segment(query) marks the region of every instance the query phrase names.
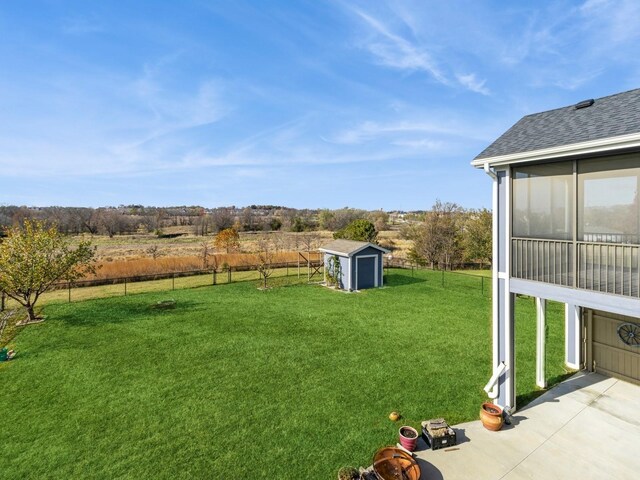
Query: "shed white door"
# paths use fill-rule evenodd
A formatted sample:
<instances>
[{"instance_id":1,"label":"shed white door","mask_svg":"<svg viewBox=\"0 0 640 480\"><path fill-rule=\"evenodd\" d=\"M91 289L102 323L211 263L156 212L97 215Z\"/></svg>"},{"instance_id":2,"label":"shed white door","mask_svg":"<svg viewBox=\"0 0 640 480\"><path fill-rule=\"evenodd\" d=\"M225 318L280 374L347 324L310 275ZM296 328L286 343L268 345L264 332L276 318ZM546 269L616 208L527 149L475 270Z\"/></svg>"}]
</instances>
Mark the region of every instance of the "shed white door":
<instances>
[{"instance_id":1,"label":"shed white door","mask_svg":"<svg viewBox=\"0 0 640 480\"><path fill-rule=\"evenodd\" d=\"M596 310L585 310L585 320L587 337L586 346L587 366L589 370L610 375L625 380L640 384L640 346L631 346L626 344L618 333L618 328L624 324L635 324L640 326L640 319L615 314ZM624 328L622 332L623 336L628 329Z\"/></svg>"}]
</instances>

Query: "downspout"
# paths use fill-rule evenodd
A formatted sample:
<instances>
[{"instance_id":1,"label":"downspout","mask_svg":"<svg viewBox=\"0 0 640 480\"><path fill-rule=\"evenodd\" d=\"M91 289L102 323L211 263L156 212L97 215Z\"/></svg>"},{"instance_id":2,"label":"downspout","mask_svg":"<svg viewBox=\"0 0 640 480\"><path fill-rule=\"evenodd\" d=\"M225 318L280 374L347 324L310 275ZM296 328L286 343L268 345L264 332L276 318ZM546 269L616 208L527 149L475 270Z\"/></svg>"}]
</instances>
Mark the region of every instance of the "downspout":
<instances>
[{"instance_id":1,"label":"downspout","mask_svg":"<svg viewBox=\"0 0 640 480\"><path fill-rule=\"evenodd\" d=\"M488 162L486 162L483 164L483 168L486 174L488 175L495 181L497 180L497 176L495 172L490 167Z\"/></svg>"},{"instance_id":2,"label":"downspout","mask_svg":"<svg viewBox=\"0 0 640 480\"><path fill-rule=\"evenodd\" d=\"M492 290L492 322L493 372L492 377L485 387L488 396L491 400L498 398L499 390L498 380L501 374L507 369L503 361L498 364L499 356L499 346L498 311L498 303L495 297L498 291L498 268L497 264L498 252L498 220L497 216L498 204L498 177L494 170L490 167L489 162L485 162L483 165L484 172L491 177L493 181L492 194Z\"/></svg>"}]
</instances>

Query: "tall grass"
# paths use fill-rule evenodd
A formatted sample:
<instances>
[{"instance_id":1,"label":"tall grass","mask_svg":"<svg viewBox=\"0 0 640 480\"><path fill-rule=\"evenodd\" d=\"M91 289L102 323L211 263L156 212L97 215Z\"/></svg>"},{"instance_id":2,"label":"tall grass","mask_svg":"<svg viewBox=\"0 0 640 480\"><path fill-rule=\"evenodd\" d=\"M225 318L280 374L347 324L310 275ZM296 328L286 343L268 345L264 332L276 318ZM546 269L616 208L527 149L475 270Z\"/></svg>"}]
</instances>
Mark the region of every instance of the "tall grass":
<instances>
[{"instance_id":1,"label":"tall grass","mask_svg":"<svg viewBox=\"0 0 640 480\"><path fill-rule=\"evenodd\" d=\"M205 269L221 269L225 264L233 268L257 265L260 261L259 255L252 253L231 253L227 254L217 254L209 255L205 264L203 257L195 256L165 256L154 259L145 257L107 262L99 262L100 267L94 275L87 276L84 280L96 280L146 275L181 272ZM279 252L272 255L271 263L278 264L304 262L297 252ZM311 253L311 259L316 262L321 256L317 253Z\"/></svg>"}]
</instances>

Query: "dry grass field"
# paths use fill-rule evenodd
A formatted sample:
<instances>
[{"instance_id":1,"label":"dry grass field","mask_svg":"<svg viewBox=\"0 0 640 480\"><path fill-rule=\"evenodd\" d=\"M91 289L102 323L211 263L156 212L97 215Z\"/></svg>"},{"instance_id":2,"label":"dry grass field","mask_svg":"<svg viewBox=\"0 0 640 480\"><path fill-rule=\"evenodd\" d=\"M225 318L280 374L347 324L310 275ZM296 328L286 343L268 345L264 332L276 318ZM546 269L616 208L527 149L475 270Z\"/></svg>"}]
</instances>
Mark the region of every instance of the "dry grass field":
<instances>
[{"instance_id":1,"label":"dry grass field","mask_svg":"<svg viewBox=\"0 0 640 480\"><path fill-rule=\"evenodd\" d=\"M225 264L231 267L242 267L258 264L259 241L264 235L268 235L274 255L273 262L278 263L296 263L300 259L299 252L313 251L323 244L331 241L333 232L327 231L294 233L290 232L275 232L266 234L245 232L240 233L240 247L238 251L230 253L215 250L212 235L198 236L180 230L164 232L182 235L171 238L160 238L152 234L120 235L112 237L102 236L84 236L83 239L90 239L97 248L97 260L100 267L95 276L88 279L100 279L195 270L216 267L220 268ZM409 242L400 238L397 231L384 231L379 233L379 241L384 246L394 248L394 257L405 257L409 247ZM205 246L207 250L206 264L204 254Z\"/></svg>"}]
</instances>

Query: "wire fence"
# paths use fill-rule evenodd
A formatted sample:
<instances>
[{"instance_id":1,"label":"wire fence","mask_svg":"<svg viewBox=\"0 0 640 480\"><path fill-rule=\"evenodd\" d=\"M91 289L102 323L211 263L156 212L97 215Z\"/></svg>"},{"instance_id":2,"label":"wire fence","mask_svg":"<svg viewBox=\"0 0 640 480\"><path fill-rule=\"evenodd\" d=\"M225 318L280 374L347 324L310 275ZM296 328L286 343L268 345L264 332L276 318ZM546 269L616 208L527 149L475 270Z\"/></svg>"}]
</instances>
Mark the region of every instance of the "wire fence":
<instances>
[{"instance_id":1,"label":"wire fence","mask_svg":"<svg viewBox=\"0 0 640 480\"><path fill-rule=\"evenodd\" d=\"M385 269L393 268L410 270L414 276L417 271L428 272L429 276L428 281L439 285L443 288L452 289L458 289L467 292L477 292L482 296L490 298L492 293L491 289L492 285L491 277L487 275L485 270L473 270L477 273L469 273L457 271L435 269L420 265L405 259L385 259Z\"/></svg>"},{"instance_id":2,"label":"wire fence","mask_svg":"<svg viewBox=\"0 0 640 480\"><path fill-rule=\"evenodd\" d=\"M244 265L222 269L207 269L121 277L58 283L41 297L41 303L58 302L70 302L90 299L191 288L220 285L241 282L265 282L259 270L260 265ZM431 269L403 259L385 259L385 274L390 274L389 269L401 269L415 275L420 271L428 274L427 281L448 289L457 289L467 292L475 292L484 297L491 298L491 278L479 272L475 274L454 271ZM266 285L273 287L324 281L322 261L315 260L309 263L283 262L272 265ZM1 294L0 311L17 306L15 301Z\"/></svg>"},{"instance_id":3,"label":"wire fence","mask_svg":"<svg viewBox=\"0 0 640 480\"><path fill-rule=\"evenodd\" d=\"M41 303L66 301L67 302L151 292L219 285L241 282L265 282L259 265L243 265L221 269L208 269L110 278L57 283L48 291L41 296ZM267 282L268 286L281 286L323 281L322 261L314 261L306 263L288 262L280 262L269 267ZM1 294L0 310L16 306L16 302Z\"/></svg>"}]
</instances>

